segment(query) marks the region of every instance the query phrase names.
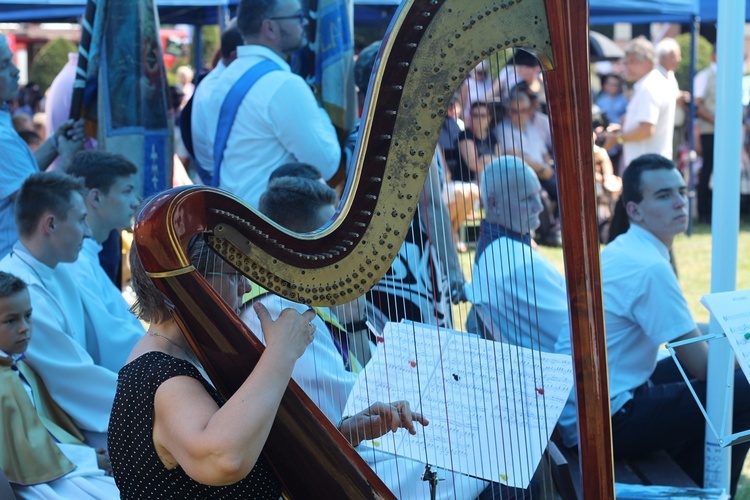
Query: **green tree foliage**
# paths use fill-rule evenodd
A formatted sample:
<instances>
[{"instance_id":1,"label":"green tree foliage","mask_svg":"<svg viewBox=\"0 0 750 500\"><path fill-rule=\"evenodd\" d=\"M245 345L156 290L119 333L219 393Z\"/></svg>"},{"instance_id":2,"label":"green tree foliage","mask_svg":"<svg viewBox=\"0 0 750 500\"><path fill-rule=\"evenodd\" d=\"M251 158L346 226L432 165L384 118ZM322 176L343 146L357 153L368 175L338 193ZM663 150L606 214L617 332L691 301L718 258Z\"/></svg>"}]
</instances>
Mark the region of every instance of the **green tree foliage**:
<instances>
[{"instance_id":1,"label":"green tree foliage","mask_svg":"<svg viewBox=\"0 0 750 500\"><path fill-rule=\"evenodd\" d=\"M45 92L59 72L68 61L68 53L73 52L77 52L77 46L71 41L61 38L57 38L46 43L34 58L31 65L29 76L29 80L38 84L41 92Z\"/></svg>"},{"instance_id":2,"label":"green tree foliage","mask_svg":"<svg viewBox=\"0 0 750 500\"><path fill-rule=\"evenodd\" d=\"M681 49L682 57L682 61L675 73L680 89L688 90L690 82L690 55L691 33L683 33L675 37L675 38ZM699 36L697 47L696 73L710 65L713 48L712 44L705 37Z\"/></svg>"}]
</instances>

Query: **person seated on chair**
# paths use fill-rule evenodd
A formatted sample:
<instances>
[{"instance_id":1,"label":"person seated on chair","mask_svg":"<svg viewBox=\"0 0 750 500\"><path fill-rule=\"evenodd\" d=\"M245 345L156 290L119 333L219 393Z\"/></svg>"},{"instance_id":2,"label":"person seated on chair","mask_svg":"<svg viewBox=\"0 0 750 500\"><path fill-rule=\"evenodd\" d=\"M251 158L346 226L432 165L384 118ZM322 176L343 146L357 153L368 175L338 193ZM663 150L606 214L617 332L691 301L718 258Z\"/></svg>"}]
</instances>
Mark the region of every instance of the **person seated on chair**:
<instances>
[{"instance_id":1,"label":"person seated on chair","mask_svg":"<svg viewBox=\"0 0 750 500\"><path fill-rule=\"evenodd\" d=\"M618 459L642 456L661 450L665 450L698 485L703 483L705 421L688 385L681 376L672 357L658 360L659 345L668 342L698 338L701 334L692 316L669 259L669 251L676 236L684 232L688 225L687 192L683 178L671 160L657 154L647 154L634 159L622 175L623 189L621 198L630 222L630 228L605 247L601 254L605 321L606 325L614 455ZM690 383L701 401L705 404L708 347L705 342L695 342L676 349L676 356L690 378ZM750 428L750 385L741 370L735 370L734 377L733 433ZM559 422L564 444L571 447L577 445L577 426L573 391ZM732 446L731 493L734 494L750 441ZM562 330L556 347L559 352L571 353L567 321Z\"/></svg>"},{"instance_id":2,"label":"person seated on chair","mask_svg":"<svg viewBox=\"0 0 750 500\"><path fill-rule=\"evenodd\" d=\"M355 448L363 440L378 437L385 432L373 432L370 427L382 428L383 415L406 410L411 413L413 420L427 426L428 422L422 415L410 411L408 402L400 401L388 403L376 402L366 410L353 416L343 416L344 405L357 377L356 370L348 371L344 365L345 355L340 349L338 332L332 332L329 321L324 321L325 308L315 308L320 315L313 320L318 332L312 345L297 363L292 376L332 422L339 422L339 430ZM300 232L314 231L328 222L334 216L337 199L336 193L326 185L308 179L287 177L272 181L260 199L259 210L266 216L288 229ZM389 488L403 498L430 498L429 484L421 479L426 464L370 450L362 455ZM485 488L486 482L440 470L440 477L446 481L440 481L438 498L474 498ZM273 316L282 308L288 307L304 310L308 307L272 294L267 294L253 299L263 303ZM259 331L259 322L247 308L242 317L253 332ZM415 435L414 426L409 427L402 425Z\"/></svg>"},{"instance_id":3,"label":"person seated on chair","mask_svg":"<svg viewBox=\"0 0 750 500\"><path fill-rule=\"evenodd\" d=\"M130 309L122 295L122 290L113 284L100 264L98 256L103 244L113 230L119 231L131 227L134 212L139 203L136 187L137 179L137 167L123 156L101 151L92 150L80 152L76 155L68 172L72 176L82 178L88 191L85 197L88 224L93 237L85 239L79 257L75 262L60 264L67 268L77 284L83 301L87 333L86 348L95 363L116 372L123 366L129 353L146 331Z\"/></svg>"},{"instance_id":4,"label":"person seated on chair","mask_svg":"<svg viewBox=\"0 0 750 500\"><path fill-rule=\"evenodd\" d=\"M564 277L550 261L531 246L530 233L539 226L542 209L540 182L534 170L520 158L513 156L503 156L489 163L481 180L480 189L485 215L481 223L471 283L467 293L484 328L479 333L488 338L542 351L553 352L560 325L568 316L567 296Z\"/></svg>"},{"instance_id":5,"label":"person seated on chair","mask_svg":"<svg viewBox=\"0 0 750 500\"><path fill-rule=\"evenodd\" d=\"M112 402L116 387L116 373L95 363L86 350L87 338L84 309L79 288L66 267L59 264L77 260L85 238L91 237L91 233L86 220L85 189L82 181L59 171L33 174L23 183L16 198L15 215L20 239L0 262L0 271L11 272L26 282L35 314L35 342L28 348L29 364L44 382L52 397L86 435L89 443L98 446L103 446Z\"/></svg>"},{"instance_id":6,"label":"person seated on chair","mask_svg":"<svg viewBox=\"0 0 750 500\"><path fill-rule=\"evenodd\" d=\"M83 441L84 437L69 417L52 399L43 382L25 360L25 353L33 337L32 308L30 295L26 284L16 276L0 271L0 415L0 466L12 484L15 496L21 499L31 498L58 499L93 499L118 497L119 493L111 476L109 458L105 451L87 446Z\"/></svg>"}]
</instances>

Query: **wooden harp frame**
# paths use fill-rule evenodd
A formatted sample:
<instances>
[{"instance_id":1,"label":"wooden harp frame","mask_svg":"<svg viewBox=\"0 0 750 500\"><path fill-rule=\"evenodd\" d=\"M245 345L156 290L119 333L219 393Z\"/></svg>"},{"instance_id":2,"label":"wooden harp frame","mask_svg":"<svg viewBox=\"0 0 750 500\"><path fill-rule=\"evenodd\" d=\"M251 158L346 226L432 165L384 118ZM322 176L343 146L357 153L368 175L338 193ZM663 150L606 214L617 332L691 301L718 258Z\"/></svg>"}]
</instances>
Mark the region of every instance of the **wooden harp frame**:
<instances>
[{"instance_id":1,"label":"wooden harp frame","mask_svg":"<svg viewBox=\"0 0 750 500\"><path fill-rule=\"evenodd\" d=\"M614 482L604 330L592 151L588 53L588 12L586 0L407 0L399 9L384 43L372 78L359 141L355 173L346 186L344 200L334 220L312 235L292 234L264 218L230 195L209 187L176 188L156 196L139 214L135 230L135 248L153 281L177 307L174 316L220 392L229 398L245 379L265 348L188 262L188 243L196 233L206 233L209 244L231 265L257 283L280 296L311 305L331 305L348 302L370 289L385 274L406 234L419 197L451 96L473 67L498 51L520 46L536 54L543 66L557 163L561 213L565 230L564 247L578 407L583 493L586 498L614 498ZM264 452L290 497L393 498L392 494L293 380L285 395Z\"/></svg>"}]
</instances>

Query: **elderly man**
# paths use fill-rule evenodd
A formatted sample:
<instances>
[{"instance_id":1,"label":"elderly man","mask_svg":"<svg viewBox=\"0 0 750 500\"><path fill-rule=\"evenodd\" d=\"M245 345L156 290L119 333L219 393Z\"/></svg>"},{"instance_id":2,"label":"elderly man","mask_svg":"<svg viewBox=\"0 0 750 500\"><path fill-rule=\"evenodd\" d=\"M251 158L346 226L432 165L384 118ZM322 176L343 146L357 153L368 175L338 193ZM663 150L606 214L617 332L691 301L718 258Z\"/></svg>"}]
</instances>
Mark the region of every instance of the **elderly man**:
<instances>
[{"instance_id":1,"label":"elderly man","mask_svg":"<svg viewBox=\"0 0 750 500\"><path fill-rule=\"evenodd\" d=\"M568 317L567 295L563 276L548 259L531 247L530 232L539 227L542 208L540 183L533 169L518 157L504 156L495 160L485 169L480 190L485 213L481 226L474 267L468 295L484 325L484 336L532 349L553 352L560 325Z\"/></svg>"},{"instance_id":2,"label":"elderly man","mask_svg":"<svg viewBox=\"0 0 750 500\"><path fill-rule=\"evenodd\" d=\"M214 111L207 121L208 138L214 158L212 180L214 184L236 195L252 206L257 207L260 196L265 189L270 173L278 166L293 161L307 163L319 169L325 179L330 179L338 170L341 154L336 132L326 112L320 107L307 83L299 76L292 73L286 59L290 54L306 44L308 20L299 0L241 0L237 21L237 26L246 44L237 48L237 59L222 73L209 102L209 108ZM232 118L230 111L236 111L236 120Z\"/></svg>"},{"instance_id":3,"label":"elderly man","mask_svg":"<svg viewBox=\"0 0 750 500\"><path fill-rule=\"evenodd\" d=\"M625 58L626 72L625 79L634 84L634 91L627 108L621 129L603 133L605 140L604 149L610 149L619 143L623 145L623 161L626 166L640 155L651 153L671 158L675 115L676 98L668 81L656 68L656 57L653 44L643 37L638 37L628 44Z\"/></svg>"},{"instance_id":4,"label":"elderly man","mask_svg":"<svg viewBox=\"0 0 750 500\"><path fill-rule=\"evenodd\" d=\"M630 164L624 173L622 198L631 227L605 247L602 253L602 274L608 358L614 454L616 458L636 457L664 449L698 484L702 484L704 453L704 418L687 384L680 375L672 358L658 360L659 346L666 342L696 338L700 334L670 263L669 252L675 237L688 227L686 184L670 159L654 154L640 156ZM702 341L677 348L677 357L691 379L691 385L700 399L705 403L708 347ZM735 376L733 425L735 433L750 428L750 387L743 373L737 369ZM565 445L572 446L577 444L574 404L571 398L559 422ZM734 492L750 443L746 442L732 447L731 487ZM562 333L555 350L570 353L570 336Z\"/></svg>"},{"instance_id":5,"label":"elderly man","mask_svg":"<svg viewBox=\"0 0 750 500\"><path fill-rule=\"evenodd\" d=\"M679 85L675 76L675 72L679 67L682 61L681 50L679 45L674 38L667 37L663 39L657 44L655 49L658 59L657 69L667 79L676 101L674 126L673 149L672 159L678 162L678 147L685 138L685 132L684 128L686 113L686 105L690 100L690 93L686 91L681 91Z\"/></svg>"},{"instance_id":6,"label":"elderly man","mask_svg":"<svg viewBox=\"0 0 750 500\"><path fill-rule=\"evenodd\" d=\"M0 33L0 258L6 255L18 238L14 218L14 201L16 193L25 179L33 173L47 168L59 154L61 158L60 168L67 168L70 158L82 147L83 133L83 122L66 121L43 143L33 153L13 128L10 109L8 102L14 100L18 94L18 81L20 72L13 62L13 55L6 37Z\"/></svg>"},{"instance_id":7,"label":"elderly man","mask_svg":"<svg viewBox=\"0 0 750 500\"><path fill-rule=\"evenodd\" d=\"M95 364L86 350L87 342L84 309L79 289L68 269L60 264L77 260L85 238L92 236L86 218L83 182L59 171L32 174L23 184L18 192L15 215L20 240L13 245L11 253L0 260L0 270L14 274L27 283L34 312L34 340L28 348L29 363L44 382L51 396L83 432L94 446L103 446L117 380L116 372Z\"/></svg>"}]
</instances>

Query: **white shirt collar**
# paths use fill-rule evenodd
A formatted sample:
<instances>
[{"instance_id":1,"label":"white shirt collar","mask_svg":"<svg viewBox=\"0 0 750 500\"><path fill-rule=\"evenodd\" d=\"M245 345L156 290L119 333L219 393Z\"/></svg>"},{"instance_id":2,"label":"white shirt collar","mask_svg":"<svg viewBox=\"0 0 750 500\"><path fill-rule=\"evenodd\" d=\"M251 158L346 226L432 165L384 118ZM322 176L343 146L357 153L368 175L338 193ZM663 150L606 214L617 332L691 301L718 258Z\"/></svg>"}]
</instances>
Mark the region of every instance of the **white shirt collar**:
<instances>
[{"instance_id":1,"label":"white shirt collar","mask_svg":"<svg viewBox=\"0 0 750 500\"><path fill-rule=\"evenodd\" d=\"M291 71L291 68L287 62L270 48L261 45L254 44L237 46L237 58L244 58L252 56L257 56L273 60L286 71Z\"/></svg>"},{"instance_id":2,"label":"white shirt collar","mask_svg":"<svg viewBox=\"0 0 750 500\"><path fill-rule=\"evenodd\" d=\"M645 244L649 244L655 247L658 252L668 261L671 261L669 250L661 240L651 232L640 226L635 224L631 224L628 230L633 236Z\"/></svg>"}]
</instances>

